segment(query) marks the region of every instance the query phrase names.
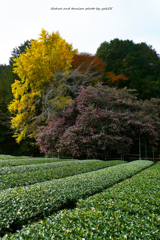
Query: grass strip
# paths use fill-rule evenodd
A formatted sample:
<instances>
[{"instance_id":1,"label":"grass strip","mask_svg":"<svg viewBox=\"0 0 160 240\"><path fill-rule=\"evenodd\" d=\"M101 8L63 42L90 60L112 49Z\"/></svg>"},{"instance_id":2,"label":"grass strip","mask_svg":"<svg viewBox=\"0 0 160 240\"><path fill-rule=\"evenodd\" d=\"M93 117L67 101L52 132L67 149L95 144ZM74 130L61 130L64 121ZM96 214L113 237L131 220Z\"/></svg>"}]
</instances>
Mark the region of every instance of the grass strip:
<instances>
[{"instance_id":1,"label":"grass strip","mask_svg":"<svg viewBox=\"0 0 160 240\"><path fill-rule=\"evenodd\" d=\"M49 181L49 180L62 178L88 172L94 171L108 167L124 163L124 161L116 160L118 161L110 161L90 160L77 161L79 160L75 161L65 162L59 162L55 164L54 166L52 162L52 169L50 166L51 164L46 163L41 166L42 168L49 165L50 168L37 170L38 171L18 173L6 175L0 175L0 190L17 187L30 185L33 184L40 182ZM38 169L39 165L37 165ZM31 164L30 167L32 166Z\"/></svg>"},{"instance_id":2,"label":"grass strip","mask_svg":"<svg viewBox=\"0 0 160 240\"><path fill-rule=\"evenodd\" d=\"M31 220L40 219L44 216L48 216L53 213L78 201L79 199L88 197L105 189L113 185L114 184L123 180L152 165L153 163L150 161L142 161L138 160L140 161L136 161L119 165L88 173L81 174L63 179L56 180L40 183L27 187L22 187L1 191L0 198L0 223L1 235L5 234L5 233L10 231L14 231Z\"/></svg>"}]
</instances>

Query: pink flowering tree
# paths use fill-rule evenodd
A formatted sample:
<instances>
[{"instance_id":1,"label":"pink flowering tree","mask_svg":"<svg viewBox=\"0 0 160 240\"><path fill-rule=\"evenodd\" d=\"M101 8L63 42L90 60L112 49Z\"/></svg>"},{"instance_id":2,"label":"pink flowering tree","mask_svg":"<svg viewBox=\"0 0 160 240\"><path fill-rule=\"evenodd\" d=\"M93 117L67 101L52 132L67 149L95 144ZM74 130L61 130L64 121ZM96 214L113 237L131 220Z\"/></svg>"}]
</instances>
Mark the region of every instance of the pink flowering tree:
<instances>
[{"instance_id":1,"label":"pink flowering tree","mask_svg":"<svg viewBox=\"0 0 160 240\"><path fill-rule=\"evenodd\" d=\"M88 157L94 157L102 155L109 156L111 152L124 153L128 152L137 137L141 136L142 142L146 139L150 144L154 145L158 144L160 132L159 106L156 100L146 101L138 100L136 96L132 95L130 91L124 88L119 90L98 84L96 87L91 86L85 87L81 87L74 102L70 104L70 106L65 113L63 113L60 119L54 118L52 121L48 122L48 126L38 128L37 139L37 144L39 144L41 152L64 152L68 154L71 154L76 157L79 157L86 153Z\"/></svg>"},{"instance_id":2,"label":"pink flowering tree","mask_svg":"<svg viewBox=\"0 0 160 240\"><path fill-rule=\"evenodd\" d=\"M58 118L59 117L54 117L52 120L47 122L49 124L46 126L38 126L37 130L36 141L37 145L39 145L40 149L40 151L46 153L46 152L49 153L59 152L59 145L60 139L63 135L66 130L71 126L75 124L76 115L77 115L75 107L71 107L73 108L68 108L66 112L64 113L62 117Z\"/></svg>"}]
</instances>

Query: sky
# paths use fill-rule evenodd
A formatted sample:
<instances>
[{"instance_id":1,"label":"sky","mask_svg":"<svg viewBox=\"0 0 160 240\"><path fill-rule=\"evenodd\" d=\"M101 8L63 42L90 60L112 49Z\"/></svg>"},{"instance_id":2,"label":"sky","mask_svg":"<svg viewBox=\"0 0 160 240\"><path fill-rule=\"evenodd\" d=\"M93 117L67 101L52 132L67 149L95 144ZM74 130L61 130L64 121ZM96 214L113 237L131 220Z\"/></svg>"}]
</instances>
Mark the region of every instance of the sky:
<instances>
[{"instance_id":1,"label":"sky","mask_svg":"<svg viewBox=\"0 0 160 240\"><path fill-rule=\"evenodd\" d=\"M38 39L43 27L48 33L50 33L58 31L61 37L69 43L72 43L74 49L78 49L78 52L85 52L95 54L97 50L104 41L109 42L114 39L117 38L121 40L131 40L135 43L145 42L147 45L151 45L154 50L160 55L160 32L159 28L160 24L160 0L89 0L29 0L25 1L19 0L6 0L0 2L0 64L4 64L8 65L13 49L21 45L27 40L34 39Z\"/></svg>"}]
</instances>

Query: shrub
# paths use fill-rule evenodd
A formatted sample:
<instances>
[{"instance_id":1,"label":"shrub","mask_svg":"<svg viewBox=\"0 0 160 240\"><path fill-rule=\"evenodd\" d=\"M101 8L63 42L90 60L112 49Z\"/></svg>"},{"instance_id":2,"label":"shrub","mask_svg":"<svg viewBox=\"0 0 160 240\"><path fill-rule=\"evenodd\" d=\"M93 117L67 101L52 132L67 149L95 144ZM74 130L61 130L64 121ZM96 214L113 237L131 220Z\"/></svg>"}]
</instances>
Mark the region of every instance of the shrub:
<instances>
[{"instance_id":1,"label":"shrub","mask_svg":"<svg viewBox=\"0 0 160 240\"><path fill-rule=\"evenodd\" d=\"M139 161L141 160L127 163L96 171L88 173L81 174L63 179L54 180L36 184L28 187L17 187L13 189L9 189L1 191L0 198L0 226L2 234L13 229L17 229L23 225L31 220L41 218L70 205L72 205L82 198L85 198L94 194L100 192L105 189L112 186L116 183L121 181L152 165L153 163L150 161Z\"/></svg>"},{"instance_id":2,"label":"shrub","mask_svg":"<svg viewBox=\"0 0 160 240\"><path fill-rule=\"evenodd\" d=\"M28 168L33 166L27 166L26 172L11 174L5 175L1 175L0 178L0 190L3 190L8 188L12 188L20 186L24 186L34 184L40 182L48 181L53 179L57 179L66 177L87 172L95 171L99 169L105 168L111 166L124 163L124 161L108 161L108 162L92 160L86 160L82 161L78 161L62 162L57 162L57 164L56 165L52 163L47 164L47 163L43 164L39 170L35 168L35 164L34 167L34 172L32 168ZM32 170L32 172L28 172L28 170ZM39 168L39 165L37 165L37 168ZM47 169L44 168L47 167ZM63 165L61 164L64 163Z\"/></svg>"},{"instance_id":3,"label":"shrub","mask_svg":"<svg viewBox=\"0 0 160 240\"><path fill-rule=\"evenodd\" d=\"M148 240L153 239L157 240L160 239L159 229L160 227L160 193L159 189L160 183L160 162L155 165L120 183L116 184L112 187L102 192L90 197L85 200L80 199L77 204L76 208L71 210L63 210L45 219L33 224L29 225L11 236L6 235L3 239L7 240L8 239L14 240L23 238L24 239L47 239L71 239L69 240L77 239L104 239L125 240L123 239L136 240L143 239Z\"/></svg>"},{"instance_id":4,"label":"shrub","mask_svg":"<svg viewBox=\"0 0 160 240\"><path fill-rule=\"evenodd\" d=\"M73 155L75 157L79 157L85 154L94 158L100 155L103 156L108 156L112 152L120 153L129 152L131 146L140 135L142 144L145 144L145 140L149 143L154 145L158 144L160 133L159 103L154 100L146 101L139 100L126 89L119 89L119 90L98 84L96 87L89 86L85 88L81 87L74 103L71 103L69 108L62 114L60 118L54 118L48 122L48 126L39 127L38 129L36 141L40 148L41 152L59 152Z\"/></svg>"}]
</instances>

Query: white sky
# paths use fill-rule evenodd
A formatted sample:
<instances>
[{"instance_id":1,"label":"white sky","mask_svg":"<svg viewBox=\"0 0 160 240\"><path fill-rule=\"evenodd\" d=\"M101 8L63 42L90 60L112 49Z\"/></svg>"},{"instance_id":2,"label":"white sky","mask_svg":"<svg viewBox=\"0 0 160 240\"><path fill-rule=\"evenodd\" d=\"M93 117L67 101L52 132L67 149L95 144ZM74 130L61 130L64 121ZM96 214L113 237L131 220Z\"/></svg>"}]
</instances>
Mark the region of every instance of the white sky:
<instances>
[{"instance_id":1,"label":"white sky","mask_svg":"<svg viewBox=\"0 0 160 240\"><path fill-rule=\"evenodd\" d=\"M17 47L24 43L26 40L37 39L43 27L48 33L59 31L61 37L65 39L68 43L72 43L74 48L77 48L79 52L86 52L94 54L101 43L105 41L109 42L114 39L117 38L124 40L129 39L136 43L145 42L153 47L159 55L160 53L160 0L29 0L25 1L19 0L2 0L0 4L0 64L8 64L13 48ZM72 6L74 8L95 8L95 10L71 10ZM51 10L51 8L57 8L70 8L70 10ZM112 10L101 10L101 8L112 7ZM100 10L96 10L98 7Z\"/></svg>"}]
</instances>

